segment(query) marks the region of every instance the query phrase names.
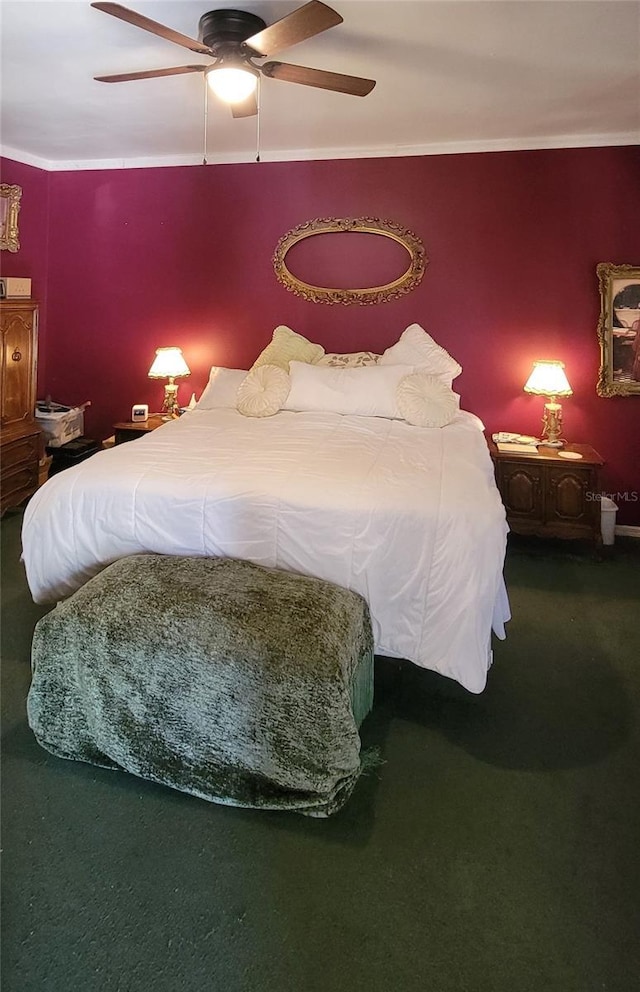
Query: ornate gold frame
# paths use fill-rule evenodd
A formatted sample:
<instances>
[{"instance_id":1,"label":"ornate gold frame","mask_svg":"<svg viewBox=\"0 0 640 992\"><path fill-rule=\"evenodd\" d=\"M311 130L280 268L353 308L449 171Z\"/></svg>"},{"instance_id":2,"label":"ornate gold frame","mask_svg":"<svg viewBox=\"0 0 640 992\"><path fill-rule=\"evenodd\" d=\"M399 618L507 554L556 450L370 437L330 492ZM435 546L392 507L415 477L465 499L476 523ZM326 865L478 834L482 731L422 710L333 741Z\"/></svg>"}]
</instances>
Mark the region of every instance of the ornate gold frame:
<instances>
[{"instance_id":1,"label":"ornate gold frame","mask_svg":"<svg viewBox=\"0 0 640 992\"><path fill-rule=\"evenodd\" d=\"M18 215L20 208L20 200L22 193L22 188L17 185L10 185L2 183L0 187L0 250L7 250L11 252L17 252L20 247L18 228ZM5 204L4 200L9 201Z\"/></svg>"},{"instance_id":2,"label":"ornate gold frame","mask_svg":"<svg viewBox=\"0 0 640 992\"><path fill-rule=\"evenodd\" d=\"M278 242L273 258L273 264L276 276L287 290L311 302L318 303L352 305L350 304L371 305L389 301L398 298L416 288L422 279L428 261L423 243L414 233L391 221L368 217L353 218L320 218L303 223L286 233ZM337 289L315 286L302 281L292 274L287 267L285 259L288 252L293 246L302 240L316 234L361 232L390 238L403 246L411 258L409 267L399 278L385 285L367 288Z\"/></svg>"},{"instance_id":3,"label":"ornate gold frame","mask_svg":"<svg viewBox=\"0 0 640 992\"><path fill-rule=\"evenodd\" d=\"M614 335L613 320L613 288L614 280L627 280L640 283L640 268L627 265L618 265L611 263L599 263L597 269L601 300L601 311L598 326L598 335L601 351L601 362L597 386L597 394L604 397L640 395L640 380L615 380L613 348ZM640 330L636 333L640 335Z\"/></svg>"}]
</instances>

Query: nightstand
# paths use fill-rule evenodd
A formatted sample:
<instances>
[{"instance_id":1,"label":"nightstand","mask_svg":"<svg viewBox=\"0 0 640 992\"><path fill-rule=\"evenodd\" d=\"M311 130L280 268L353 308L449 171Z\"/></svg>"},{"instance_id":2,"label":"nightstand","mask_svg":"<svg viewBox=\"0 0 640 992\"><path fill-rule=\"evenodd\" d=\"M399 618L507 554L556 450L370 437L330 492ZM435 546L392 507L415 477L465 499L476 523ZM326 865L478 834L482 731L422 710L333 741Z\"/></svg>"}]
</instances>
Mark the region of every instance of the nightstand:
<instances>
[{"instance_id":1,"label":"nightstand","mask_svg":"<svg viewBox=\"0 0 640 992\"><path fill-rule=\"evenodd\" d=\"M598 547L602 542L601 534L600 471L603 461L596 451L588 445L568 444L561 451L578 453L583 456L579 461L562 458L558 449L541 447L536 454L500 452L492 440L487 441L495 467L496 480L507 514L507 520L512 532L517 534L568 539L586 539L594 541Z\"/></svg>"},{"instance_id":2,"label":"nightstand","mask_svg":"<svg viewBox=\"0 0 640 992\"><path fill-rule=\"evenodd\" d=\"M115 440L115 445L134 440L154 430L167 422L162 415L152 415L145 421L134 422L130 421L120 422L113 425Z\"/></svg>"}]
</instances>

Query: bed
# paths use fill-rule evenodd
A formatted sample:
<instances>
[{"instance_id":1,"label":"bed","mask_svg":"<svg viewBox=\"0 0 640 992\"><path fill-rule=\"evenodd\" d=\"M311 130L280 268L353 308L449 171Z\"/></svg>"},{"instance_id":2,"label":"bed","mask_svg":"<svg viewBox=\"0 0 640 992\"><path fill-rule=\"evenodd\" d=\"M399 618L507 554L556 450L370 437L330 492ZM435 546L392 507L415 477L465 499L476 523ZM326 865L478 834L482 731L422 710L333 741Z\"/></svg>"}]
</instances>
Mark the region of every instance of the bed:
<instances>
[{"instance_id":1,"label":"bed","mask_svg":"<svg viewBox=\"0 0 640 992\"><path fill-rule=\"evenodd\" d=\"M502 638L509 610L502 574L508 529L480 420L463 410L441 429L416 427L401 420L323 412L288 412L260 419L243 416L235 409L196 409L133 442L121 444L51 478L28 503L23 523L23 558L32 595L37 604L66 598L112 561L140 553L232 557L325 579L364 595L371 609L376 654L402 658L455 680L473 693L483 691L491 661L491 630Z\"/></svg>"}]
</instances>

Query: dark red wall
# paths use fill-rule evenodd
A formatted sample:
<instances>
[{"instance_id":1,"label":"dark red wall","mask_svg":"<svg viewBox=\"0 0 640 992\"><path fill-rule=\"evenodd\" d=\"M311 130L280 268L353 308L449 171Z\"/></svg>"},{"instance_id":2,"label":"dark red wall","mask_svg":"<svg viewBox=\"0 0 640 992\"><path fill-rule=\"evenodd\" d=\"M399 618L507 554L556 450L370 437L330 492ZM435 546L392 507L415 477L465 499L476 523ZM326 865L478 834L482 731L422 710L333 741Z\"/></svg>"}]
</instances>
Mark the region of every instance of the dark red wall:
<instances>
[{"instance_id":1,"label":"dark red wall","mask_svg":"<svg viewBox=\"0 0 640 992\"><path fill-rule=\"evenodd\" d=\"M41 343L45 370L39 390L70 404L92 399L86 431L99 438L110 434L113 421L128 417L133 401L159 407L163 385L146 377L157 346L181 345L193 375L180 386L183 401L204 385L211 363L247 368L281 322L334 350L385 349L410 322L418 321L462 363L465 372L455 383L465 407L479 413L488 428L539 432L543 401L521 391L534 358L563 359L575 394L564 402L565 433L571 440L592 443L606 460L605 489L630 495L630 502L619 499L618 523L640 523L640 502L631 502L631 493L640 493L640 397L601 399L594 392L600 358L596 332L600 304L595 268L599 261L640 264L640 149L623 147L402 158L194 167L50 174L48 324ZM309 303L288 293L275 279L270 259L278 239L290 228L315 217L364 215L391 219L422 237L430 261L422 285L400 300L373 307L334 307Z\"/></svg>"},{"instance_id":2,"label":"dark red wall","mask_svg":"<svg viewBox=\"0 0 640 992\"><path fill-rule=\"evenodd\" d=\"M2 251L0 259L0 271L3 276L30 277L32 281L32 297L40 303L39 333L41 342L46 340L47 295L48 277L48 223L50 174L27 165L0 158L0 182L19 185L23 190L18 217L20 249L16 252ZM46 373L41 347L39 358L39 370L41 380Z\"/></svg>"}]
</instances>

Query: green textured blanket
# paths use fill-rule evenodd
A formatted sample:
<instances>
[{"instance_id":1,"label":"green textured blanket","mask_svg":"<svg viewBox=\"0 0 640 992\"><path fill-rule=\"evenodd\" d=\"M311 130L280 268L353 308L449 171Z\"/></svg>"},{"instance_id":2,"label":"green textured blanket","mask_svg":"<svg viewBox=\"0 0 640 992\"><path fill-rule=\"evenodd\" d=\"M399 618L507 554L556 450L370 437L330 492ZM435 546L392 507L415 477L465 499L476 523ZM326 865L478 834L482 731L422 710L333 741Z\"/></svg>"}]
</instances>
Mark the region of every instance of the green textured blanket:
<instances>
[{"instance_id":1,"label":"green textured blanket","mask_svg":"<svg viewBox=\"0 0 640 992\"><path fill-rule=\"evenodd\" d=\"M41 745L59 756L124 770L218 803L272 809L293 809L313 815L329 815L342 805L352 790L361 769L358 725L371 707L373 691L372 635L367 605L360 596L327 582L234 560L138 555L115 562L37 623L32 648L33 677L27 705L29 723Z\"/></svg>"}]
</instances>

